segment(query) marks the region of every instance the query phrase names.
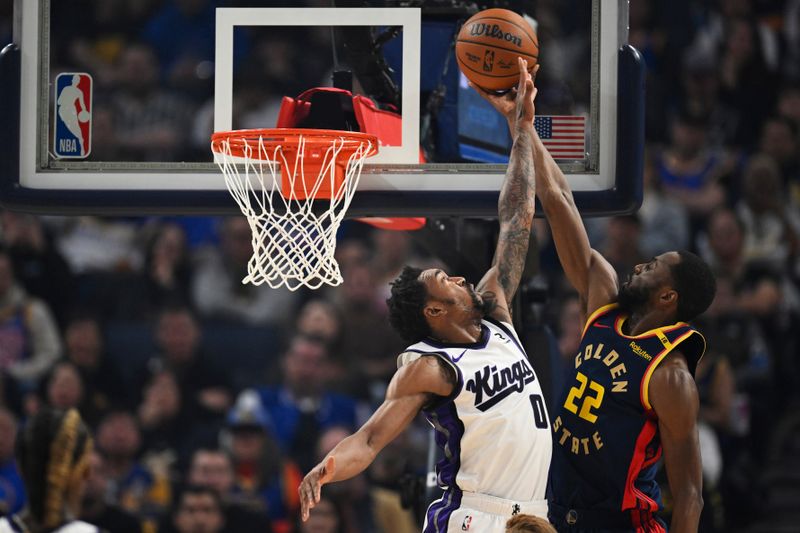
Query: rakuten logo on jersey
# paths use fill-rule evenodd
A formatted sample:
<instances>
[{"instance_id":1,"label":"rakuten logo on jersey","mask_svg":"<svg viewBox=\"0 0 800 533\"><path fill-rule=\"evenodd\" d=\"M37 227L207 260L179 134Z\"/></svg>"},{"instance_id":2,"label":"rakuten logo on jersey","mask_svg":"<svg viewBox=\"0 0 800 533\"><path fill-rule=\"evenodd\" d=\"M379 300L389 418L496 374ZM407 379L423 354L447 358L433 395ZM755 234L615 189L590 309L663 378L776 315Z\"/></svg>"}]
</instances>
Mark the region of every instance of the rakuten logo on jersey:
<instances>
[{"instance_id":1,"label":"rakuten logo on jersey","mask_svg":"<svg viewBox=\"0 0 800 533\"><path fill-rule=\"evenodd\" d=\"M536 379L533 370L525 360L520 359L511 366L499 369L495 366L486 365L480 370L475 372L474 377L468 380L466 384L466 390L475 394L475 407L481 411L486 411L506 397L515 392L522 392L526 384L532 383Z\"/></svg>"}]
</instances>

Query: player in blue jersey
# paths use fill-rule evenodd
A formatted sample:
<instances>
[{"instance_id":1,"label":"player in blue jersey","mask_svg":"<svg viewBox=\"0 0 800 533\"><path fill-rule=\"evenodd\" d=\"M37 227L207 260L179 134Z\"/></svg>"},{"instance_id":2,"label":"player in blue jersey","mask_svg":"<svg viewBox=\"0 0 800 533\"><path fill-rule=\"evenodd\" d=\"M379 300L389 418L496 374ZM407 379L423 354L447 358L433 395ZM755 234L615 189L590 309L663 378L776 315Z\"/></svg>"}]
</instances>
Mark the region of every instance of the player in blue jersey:
<instances>
[{"instance_id":1,"label":"player in blue jersey","mask_svg":"<svg viewBox=\"0 0 800 533\"><path fill-rule=\"evenodd\" d=\"M439 269L418 270L407 266L392 286L392 295L388 302L392 325L412 344L398 357L399 368L389 384L384 402L360 430L337 445L303 480L300 490L303 519L320 499L321 485L351 477L363 471L380 451L422 411L436 430L436 441L444 455L437 465L437 477L443 496L429 507L423 529L425 533L452 533L457 532L504 533L507 520L520 512L547 518L546 486L552 447L550 426L540 385L511 323L509 306L520 281L528 247L534 211L533 130L535 86L524 61L520 60L521 79L510 112L515 120L514 144L506 177L498 200L500 231L492 267L474 288L461 277L451 276Z\"/></svg>"},{"instance_id":2,"label":"player in blue jersey","mask_svg":"<svg viewBox=\"0 0 800 533\"><path fill-rule=\"evenodd\" d=\"M591 247L565 176L535 135L534 161L537 193L549 222L559 257L567 278L579 293L586 323L572 373L551 417L554 440L551 473L550 519L561 532L621 531L653 532L664 531L664 524L655 516L661 505L659 488L653 477L662 457L674 499L671 532L696 532L702 507L702 470L696 422L699 408L698 391L692 374L706 347L703 337L687 323L706 310L715 295L715 280L707 264L690 252L668 252L637 266L621 285L610 263ZM478 91L507 117L511 96L501 97Z\"/></svg>"}]
</instances>

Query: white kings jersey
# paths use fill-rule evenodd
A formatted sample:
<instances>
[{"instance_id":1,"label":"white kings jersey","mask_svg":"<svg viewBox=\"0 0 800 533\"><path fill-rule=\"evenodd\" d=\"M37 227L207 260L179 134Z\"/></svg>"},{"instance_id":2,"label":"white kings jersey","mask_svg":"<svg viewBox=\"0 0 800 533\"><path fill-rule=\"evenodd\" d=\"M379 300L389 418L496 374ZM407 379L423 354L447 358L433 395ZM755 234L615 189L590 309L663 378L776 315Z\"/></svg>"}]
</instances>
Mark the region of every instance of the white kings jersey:
<instances>
[{"instance_id":1,"label":"white kings jersey","mask_svg":"<svg viewBox=\"0 0 800 533\"><path fill-rule=\"evenodd\" d=\"M552 440L546 408L539 382L512 326L488 318L483 320L481 339L475 344L441 344L431 340L424 340L409 347L397 360L400 367L424 354L435 355L455 369L458 381L452 395L424 408L423 412L436 431L436 442L443 452L443 458L437 463L436 472L439 486L451 493L454 505L463 491L472 492L520 502L544 500L552 449Z\"/></svg>"}]
</instances>

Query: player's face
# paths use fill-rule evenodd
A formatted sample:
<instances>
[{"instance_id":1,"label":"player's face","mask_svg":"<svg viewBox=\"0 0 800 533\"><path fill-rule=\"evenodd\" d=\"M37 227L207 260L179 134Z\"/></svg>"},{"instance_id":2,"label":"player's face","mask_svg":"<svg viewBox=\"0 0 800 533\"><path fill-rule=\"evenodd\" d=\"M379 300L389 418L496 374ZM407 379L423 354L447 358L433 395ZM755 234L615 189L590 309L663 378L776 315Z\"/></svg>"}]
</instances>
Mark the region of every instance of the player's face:
<instances>
[{"instance_id":1,"label":"player's face","mask_svg":"<svg viewBox=\"0 0 800 533\"><path fill-rule=\"evenodd\" d=\"M652 258L649 262L636 265L626 281L620 286L619 298L622 305L629 308L647 305L654 293L660 289L671 286L672 280L670 267L680 261L680 256L675 252L669 252Z\"/></svg>"},{"instance_id":2,"label":"player's face","mask_svg":"<svg viewBox=\"0 0 800 533\"><path fill-rule=\"evenodd\" d=\"M481 295L475 291L474 286L466 282L465 278L458 276L450 276L441 269L430 269L423 271L420 275L420 280L425 283L430 300L432 300L446 304L456 306L466 310L479 309L483 306L483 299Z\"/></svg>"}]
</instances>

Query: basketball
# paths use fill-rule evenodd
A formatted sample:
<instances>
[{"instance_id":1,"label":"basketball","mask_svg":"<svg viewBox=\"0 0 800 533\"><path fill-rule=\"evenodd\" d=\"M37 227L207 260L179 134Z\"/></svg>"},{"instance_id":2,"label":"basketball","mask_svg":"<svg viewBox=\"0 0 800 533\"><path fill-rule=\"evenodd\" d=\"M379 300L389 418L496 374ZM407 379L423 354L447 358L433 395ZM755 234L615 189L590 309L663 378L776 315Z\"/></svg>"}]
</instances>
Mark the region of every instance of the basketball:
<instances>
[{"instance_id":1,"label":"basketball","mask_svg":"<svg viewBox=\"0 0 800 533\"><path fill-rule=\"evenodd\" d=\"M79 112L78 117L79 122L85 122L89 120L90 116L88 112L84 110Z\"/></svg>"},{"instance_id":2,"label":"basketball","mask_svg":"<svg viewBox=\"0 0 800 533\"><path fill-rule=\"evenodd\" d=\"M456 56L460 69L472 83L486 90L494 91L510 89L518 83L519 74L517 60L518 56L528 61L529 72L535 67L538 59L538 40L529 23L520 15L505 9L494 8L479 12L466 21L459 32L456 43Z\"/></svg>"}]
</instances>

